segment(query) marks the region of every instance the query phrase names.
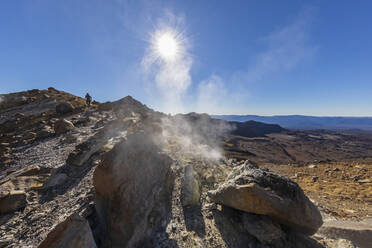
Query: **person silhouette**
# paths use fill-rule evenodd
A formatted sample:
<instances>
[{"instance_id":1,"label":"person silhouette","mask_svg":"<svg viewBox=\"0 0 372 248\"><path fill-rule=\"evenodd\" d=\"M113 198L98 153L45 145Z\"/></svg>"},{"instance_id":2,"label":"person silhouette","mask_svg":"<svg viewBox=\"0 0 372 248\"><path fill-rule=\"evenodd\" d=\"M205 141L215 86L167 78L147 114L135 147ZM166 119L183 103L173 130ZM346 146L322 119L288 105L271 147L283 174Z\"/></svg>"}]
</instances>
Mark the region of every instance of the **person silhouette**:
<instances>
[{"instance_id":1,"label":"person silhouette","mask_svg":"<svg viewBox=\"0 0 372 248\"><path fill-rule=\"evenodd\" d=\"M92 99L92 98L89 93L86 93L85 97L87 106L90 107L90 106Z\"/></svg>"}]
</instances>

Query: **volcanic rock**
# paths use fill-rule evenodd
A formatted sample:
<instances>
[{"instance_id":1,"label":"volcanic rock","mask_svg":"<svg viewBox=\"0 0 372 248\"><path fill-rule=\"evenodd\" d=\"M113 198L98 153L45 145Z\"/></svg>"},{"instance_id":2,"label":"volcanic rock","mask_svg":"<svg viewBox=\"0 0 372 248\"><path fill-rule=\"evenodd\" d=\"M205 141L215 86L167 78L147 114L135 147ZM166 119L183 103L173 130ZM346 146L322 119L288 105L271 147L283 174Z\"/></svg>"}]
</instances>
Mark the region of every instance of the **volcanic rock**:
<instances>
[{"instance_id":1,"label":"volcanic rock","mask_svg":"<svg viewBox=\"0 0 372 248\"><path fill-rule=\"evenodd\" d=\"M63 248L67 247L72 248L95 248L96 246L88 221L77 214L73 214L64 221L56 226L47 236L45 240L37 248Z\"/></svg>"},{"instance_id":2,"label":"volcanic rock","mask_svg":"<svg viewBox=\"0 0 372 248\"><path fill-rule=\"evenodd\" d=\"M47 176L45 175L41 175L39 176L21 176L13 178L5 183L0 185L0 190L2 191L21 190L25 190L36 189L42 187L44 182L46 181Z\"/></svg>"},{"instance_id":3,"label":"volcanic rock","mask_svg":"<svg viewBox=\"0 0 372 248\"><path fill-rule=\"evenodd\" d=\"M44 127L37 132L37 137L38 139L42 139L53 136L55 134L54 131L49 125L45 125Z\"/></svg>"},{"instance_id":4,"label":"volcanic rock","mask_svg":"<svg viewBox=\"0 0 372 248\"><path fill-rule=\"evenodd\" d=\"M27 166L19 170L15 171L8 171L9 175L8 175L0 181L0 192L4 192L8 191L8 192L16 190L28 190L33 188L37 188L41 187L43 183L46 179L48 175L47 173L41 173L40 167L36 165L32 166Z\"/></svg>"},{"instance_id":5,"label":"volcanic rock","mask_svg":"<svg viewBox=\"0 0 372 248\"><path fill-rule=\"evenodd\" d=\"M66 114L71 112L75 109L74 108L71 103L67 102L63 102L59 103L56 107L56 112L59 114Z\"/></svg>"},{"instance_id":6,"label":"volcanic rock","mask_svg":"<svg viewBox=\"0 0 372 248\"><path fill-rule=\"evenodd\" d=\"M69 156L66 162L70 165L76 166L80 166L84 164L92 155L100 149L107 143L107 139L103 137L99 138L97 136L99 135L97 135L92 138L87 140L87 141L80 144L76 146L75 150L69 154Z\"/></svg>"},{"instance_id":7,"label":"volcanic rock","mask_svg":"<svg viewBox=\"0 0 372 248\"><path fill-rule=\"evenodd\" d=\"M22 208L26 206L26 194L24 191L18 190L17 191L3 192L0 195L0 212L1 214L13 212Z\"/></svg>"},{"instance_id":8,"label":"volcanic rock","mask_svg":"<svg viewBox=\"0 0 372 248\"><path fill-rule=\"evenodd\" d=\"M59 173L52 175L49 179L44 185L44 188L54 187L58 185L60 185L66 181L68 177L67 176L65 173Z\"/></svg>"},{"instance_id":9,"label":"volcanic rock","mask_svg":"<svg viewBox=\"0 0 372 248\"><path fill-rule=\"evenodd\" d=\"M170 168L172 161L169 157L162 153L158 147L154 144L150 136L140 133L127 136L127 140L120 142L110 151L106 153L101 163L94 172L93 181L96 193L96 209L102 226L106 235L104 246L109 247L141 247L149 245L152 233L159 229L164 228L164 222L169 211L168 200L170 196L171 184L171 173Z\"/></svg>"},{"instance_id":10,"label":"volcanic rock","mask_svg":"<svg viewBox=\"0 0 372 248\"><path fill-rule=\"evenodd\" d=\"M104 129L100 131L86 141L76 146L75 150L68 155L67 164L75 166L80 166L84 164L93 154L97 152L101 149L106 145L112 146L119 141L111 138L112 137L118 137L119 139L124 136L125 136L126 132L121 131L126 130L133 124L133 120L116 120L118 121L113 121L106 124Z\"/></svg>"},{"instance_id":11,"label":"volcanic rock","mask_svg":"<svg viewBox=\"0 0 372 248\"><path fill-rule=\"evenodd\" d=\"M334 244L334 246L329 245L328 243L328 246L330 246L330 248L356 248L356 247L351 241L344 239L338 239Z\"/></svg>"},{"instance_id":12,"label":"volcanic rock","mask_svg":"<svg viewBox=\"0 0 372 248\"><path fill-rule=\"evenodd\" d=\"M250 234L258 239L262 244L267 245L274 245L274 247L284 247L285 240L287 235L282 230L279 224L275 223L268 217L263 215L259 215L244 213L242 218L243 222L244 229Z\"/></svg>"},{"instance_id":13,"label":"volcanic rock","mask_svg":"<svg viewBox=\"0 0 372 248\"><path fill-rule=\"evenodd\" d=\"M35 139L37 135L35 132L29 132L24 135L24 139L28 140L33 139Z\"/></svg>"},{"instance_id":14,"label":"volcanic rock","mask_svg":"<svg viewBox=\"0 0 372 248\"><path fill-rule=\"evenodd\" d=\"M227 179L226 182L219 186L217 190L209 191L209 196L216 202L240 210L251 213L266 215L279 222L307 235L311 235L315 233L322 224L322 218L319 211L316 207L306 196L300 187L294 182L289 179L270 172L264 171L248 164L245 164L234 169Z\"/></svg>"},{"instance_id":15,"label":"volcanic rock","mask_svg":"<svg viewBox=\"0 0 372 248\"><path fill-rule=\"evenodd\" d=\"M0 185L4 184L3 183L8 181L13 178L21 176L30 176L38 174L40 170L40 167L36 165L31 165L33 166L27 166L23 168L18 170L8 171L8 176L0 181Z\"/></svg>"},{"instance_id":16,"label":"volcanic rock","mask_svg":"<svg viewBox=\"0 0 372 248\"><path fill-rule=\"evenodd\" d=\"M182 204L183 206L194 205L198 203L200 196L199 182L198 182L197 178L197 174L193 168L192 164L187 164L184 169L184 175L182 181L181 190L182 188Z\"/></svg>"},{"instance_id":17,"label":"volcanic rock","mask_svg":"<svg viewBox=\"0 0 372 248\"><path fill-rule=\"evenodd\" d=\"M65 133L74 129L74 125L69 121L64 119L59 119L54 125L54 130L56 134L57 135L61 135L59 134Z\"/></svg>"},{"instance_id":18,"label":"volcanic rock","mask_svg":"<svg viewBox=\"0 0 372 248\"><path fill-rule=\"evenodd\" d=\"M28 103L28 101L27 97L18 95L13 93L13 94L4 95L0 95L2 97L3 101L0 102L0 110L16 106L22 105Z\"/></svg>"}]
</instances>

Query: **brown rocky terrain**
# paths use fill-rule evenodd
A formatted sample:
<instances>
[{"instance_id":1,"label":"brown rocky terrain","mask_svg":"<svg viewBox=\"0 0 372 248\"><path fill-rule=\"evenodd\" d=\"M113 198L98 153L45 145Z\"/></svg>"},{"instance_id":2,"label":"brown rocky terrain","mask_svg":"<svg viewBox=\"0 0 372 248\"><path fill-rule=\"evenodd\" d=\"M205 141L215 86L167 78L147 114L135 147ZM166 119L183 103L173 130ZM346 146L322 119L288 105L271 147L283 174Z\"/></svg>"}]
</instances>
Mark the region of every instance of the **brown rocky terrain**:
<instances>
[{"instance_id":1,"label":"brown rocky terrain","mask_svg":"<svg viewBox=\"0 0 372 248\"><path fill-rule=\"evenodd\" d=\"M306 166L295 167L286 165L278 166L267 166L273 171L289 177L299 184L304 191L321 206L322 210L329 214L337 217L357 219L364 219L372 216L372 166L371 161L365 160L360 161L338 162L313 164Z\"/></svg>"},{"instance_id":2,"label":"brown rocky terrain","mask_svg":"<svg viewBox=\"0 0 372 248\"><path fill-rule=\"evenodd\" d=\"M169 116L152 110L129 96L115 102L97 103L88 108L82 98L50 88L3 95L0 109L0 247L367 247L371 242L371 224L367 218L371 216L371 166L366 158L371 157L372 138L367 135L318 131L305 132L285 130L277 126L254 122L243 124L231 123L196 114Z\"/></svg>"},{"instance_id":3,"label":"brown rocky terrain","mask_svg":"<svg viewBox=\"0 0 372 248\"><path fill-rule=\"evenodd\" d=\"M226 152L226 156L239 159L249 159L260 163L283 164L293 164L302 165L321 162L326 162L350 160L356 160L366 158L371 158L372 154L372 133L350 133L321 130L309 131L298 131L285 130L255 137L247 137L231 135L225 138L224 148Z\"/></svg>"}]
</instances>

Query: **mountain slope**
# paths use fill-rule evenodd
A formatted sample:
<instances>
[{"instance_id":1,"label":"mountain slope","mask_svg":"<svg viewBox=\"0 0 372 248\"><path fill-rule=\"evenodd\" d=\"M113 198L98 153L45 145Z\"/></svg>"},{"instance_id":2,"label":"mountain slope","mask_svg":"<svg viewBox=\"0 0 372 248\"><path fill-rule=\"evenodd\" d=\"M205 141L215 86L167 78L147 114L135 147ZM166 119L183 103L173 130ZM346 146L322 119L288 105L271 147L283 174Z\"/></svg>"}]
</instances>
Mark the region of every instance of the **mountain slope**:
<instances>
[{"instance_id":1,"label":"mountain slope","mask_svg":"<svg viewBox=\"0 0 372 248\"><path fill-rule=\"evenodd\" d=\"M372 139L349 135L284 130L280 126L255 122L233 123L194 113L172 116L156 112L129 96L114 102L95 103L88 107L82 98L51 88L47 90L35 90L0 96L5 99L0 108L0 247L170 247L221 247L225 248L256 247L321 247L329 241L327 237L308 237L319 228L322 221L317 209L295 182L259 167L266 164L243 160L248 157L260 162L300 162L306 154L306 161L332 154L323 147L331 147L336 154L335 158L371 156ZM342 183L353 181L355 191L360 192L360 205L365 203L370 191L361 192L360 182L369 187L370 168L355 167L353 173L358 173L357 178L345 174ZM295 217L286 215L287 209L293 202L297 209L305 210L310 208L314 211L299 212ZM230 189L232 194L213 199L211 193L217 189L222 193ZM316 225L304 220L317 215ZM368 209L362 212L358 208L354 215L369 214ZM305 228L291 230L291 226L300 226ZM265 205L256 209L258 202ZM288 165L293 170L297 170L295 166ZM283 211L274 211L279 206ZM261 209L272 209L263 213ZM336 179L328 176L327 181ZM340 170L350 170L349 166ZM281 205L276 203L280 197Z\"/></svg>"}]
</instances>

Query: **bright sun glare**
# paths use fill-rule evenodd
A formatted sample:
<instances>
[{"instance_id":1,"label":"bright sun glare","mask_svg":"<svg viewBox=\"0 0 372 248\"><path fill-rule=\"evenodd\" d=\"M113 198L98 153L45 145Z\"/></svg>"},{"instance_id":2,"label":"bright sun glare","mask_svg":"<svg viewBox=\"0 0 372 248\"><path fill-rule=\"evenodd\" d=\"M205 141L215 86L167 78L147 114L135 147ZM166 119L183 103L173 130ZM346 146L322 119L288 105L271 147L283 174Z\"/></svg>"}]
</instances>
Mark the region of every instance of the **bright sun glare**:
<instances>
[{"instance_id":1,"label":"bright sun glare","mask_svg":"<svg viewBox=\"0 0 372 248\"><path fill-rule=\"evenodd\" d=\"M176 39L172 33L165 32L167 33L165 33L160 34L156 39L155 44L155 48L157 55L163 59L163 60L167 61L175 59L179 51L179 45Z\"/></svg>"}]
</instances>

